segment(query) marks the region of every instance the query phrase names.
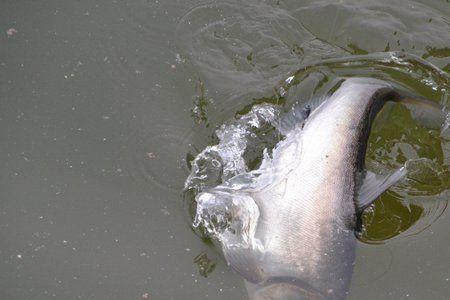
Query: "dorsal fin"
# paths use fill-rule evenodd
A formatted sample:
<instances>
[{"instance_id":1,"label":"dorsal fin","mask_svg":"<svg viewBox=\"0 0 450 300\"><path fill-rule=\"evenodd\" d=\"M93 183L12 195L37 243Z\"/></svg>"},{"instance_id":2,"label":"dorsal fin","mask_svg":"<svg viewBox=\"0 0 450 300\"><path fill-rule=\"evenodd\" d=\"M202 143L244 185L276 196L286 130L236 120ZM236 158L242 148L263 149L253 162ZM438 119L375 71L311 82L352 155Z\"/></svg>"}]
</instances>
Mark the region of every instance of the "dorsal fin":
<instances>
[{"instance_id":1,"label":"dorsal fin","mask_svg":"<svg viewBox=\"0 0 450 300\"><path fill-rule=\"evenodd\" d=\"M280 122L278 130L283 134L285 134L290 131L294 129L299 124L301 124L306 121L306 120L309 116L311 112L311 106L309 105L303 105L297 104L293 106L293 107L290 111L283 116Z\"/></svg>"}]
</instances>

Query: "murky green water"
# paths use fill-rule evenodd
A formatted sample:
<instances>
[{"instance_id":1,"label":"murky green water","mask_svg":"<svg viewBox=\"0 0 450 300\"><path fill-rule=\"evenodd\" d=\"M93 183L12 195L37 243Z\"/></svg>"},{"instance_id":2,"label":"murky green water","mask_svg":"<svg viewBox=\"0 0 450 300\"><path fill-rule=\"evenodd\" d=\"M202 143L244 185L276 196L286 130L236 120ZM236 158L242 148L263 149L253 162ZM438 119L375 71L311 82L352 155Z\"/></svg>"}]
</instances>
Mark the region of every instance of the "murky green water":
<instances>
[{"instance_id":1,"label":"murky green water","mask_svg":"<svg viewBox=\"0 0 450 300\"><path fill-rule=\"evenodd\" d=\"M182 200L183 184L189 172L187 160L214 141L213 133L216 126L247 110L252 103L283 100L279 95L280 83L294 73L298 79L285 105L314 96L336 76L371 76L395 81L437 102L448 105L448 75L450 63L450 3L445 0L409 1L219 1L206 4L200 1L4 1L0 5L0 127L2 166L0 185L0 299L246 299L243 281L231 271L214 248L197 237L190 228L189 217ZM446 208L448 182L442 179L448 170L450 147L434 134L414 127L405 112L393 107L392 115L397 122L380 122L375 124L369 151L371 167L390 166L412 157L424 157L436 162L425 177L432 182L418 181L413 199L409 202L400 201L402 190L393 190L381 198L367 215L367 229L357 250L357 259L349 299L448 299L450 294L450 216ZM418 56L409 66L393 61L380 62L371 52L398 51ZM370 59L349 64L336 58L366 54ZM433 64L444 73L429 68L426 62Z\"/></svg>"}]
</instances>

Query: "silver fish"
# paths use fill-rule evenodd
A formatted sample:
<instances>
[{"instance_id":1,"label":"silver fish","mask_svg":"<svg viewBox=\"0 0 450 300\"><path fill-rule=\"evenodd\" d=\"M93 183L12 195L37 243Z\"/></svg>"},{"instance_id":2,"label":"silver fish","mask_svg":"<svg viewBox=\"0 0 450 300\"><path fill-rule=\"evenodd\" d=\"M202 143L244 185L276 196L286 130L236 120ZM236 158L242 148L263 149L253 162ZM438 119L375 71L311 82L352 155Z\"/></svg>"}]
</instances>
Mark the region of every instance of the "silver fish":
<instances>
[{"instance_id":1,"label":"silver fish","mask_svg":"<svg viewBox=\"0 0 450 300\"><path fill-rule=\"evenodd\" d=\"M246 279L250 299L342 300L347 296L354 265L356 240L355 231L359 225L358 214L381 194L406 174L405 167L386 175L376 175L364 169L365 154L372 121L376 115L387 101L399 101L412 108L412 112L423 124L432 123L441 124L444 120L443 113L437 105L431 102L414 100L398 92L387 82L365 78L352 78L344 81L336 91L326 99L303 120L295 123L286 136L273 150L272 158L266 156L259 170L241 175L209 191L200 194L197 198L198 203L196 220L197 224L210 225L212 215L239 220L231 225L231 229L213 230L221 243L224 255L229 265Z\"/></svg>"}]
</instances>

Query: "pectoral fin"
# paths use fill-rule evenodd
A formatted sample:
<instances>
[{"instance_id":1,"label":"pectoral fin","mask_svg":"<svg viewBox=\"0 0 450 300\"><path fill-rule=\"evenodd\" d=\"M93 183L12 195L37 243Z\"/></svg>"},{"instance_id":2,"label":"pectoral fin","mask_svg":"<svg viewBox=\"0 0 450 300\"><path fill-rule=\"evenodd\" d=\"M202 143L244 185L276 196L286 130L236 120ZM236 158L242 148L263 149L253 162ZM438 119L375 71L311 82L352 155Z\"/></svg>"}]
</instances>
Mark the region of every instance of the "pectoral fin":
<instances>
[{"instance_id":1,"label":"pectoral fin","mask_svg":"<svg viewBox=\"0 0 450 300\"><path fill-rule=\"evenodd\" d=\"M390 187L396 183L406 175L407 171L405 167L402 167L391 173L379 175L369 171L366 171L361 183L356 199L356 203L358 211L362 211L374 201L384 192Z\"/></svg>"},{"instance_id":2,"label":"pectoral fin","mask_svg":"<svg viewBox=\"0 0 450 300\"><path fill-rule=\"evenodd\" d=\"M283 134L285 134L291 131L297 126L305 121L309 116L311 112L311 108L309 105L303 106L301 106L297 104L287 113L282 118L281 117L280 124L278 124L278 130Z\"/></svg>"}]
</instances>

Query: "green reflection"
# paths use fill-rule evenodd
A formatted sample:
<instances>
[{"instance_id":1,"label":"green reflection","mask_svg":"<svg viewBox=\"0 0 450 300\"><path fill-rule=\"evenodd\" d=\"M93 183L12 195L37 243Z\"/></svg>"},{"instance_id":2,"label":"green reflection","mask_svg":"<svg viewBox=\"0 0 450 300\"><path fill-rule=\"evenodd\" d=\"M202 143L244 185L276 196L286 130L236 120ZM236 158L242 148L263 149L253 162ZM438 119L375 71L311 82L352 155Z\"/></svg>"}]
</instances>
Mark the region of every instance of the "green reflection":
<instances>
[{"instance_id":1,"label":"green reflection","mask_svg":"<svg viewBox=\"0 0 450 300\"><path fill-rule=\"evenodd\" d=\"M237 111L235 115L236 117L244 115L250 112L251 110L255 105L267 103L270 104L281 105L285 104L286 100L283 96L280 95L278 91L274 88L274 95L270 97L265 97L253 99L251 103L245 106L241 109Z\"/></svg>"},{"instance_id":2,"label":"green reflection","mask_svg":"<svg viewBox=\"0 0 450 300\"><path fill-rule=\"evenodd\" d=\"M369 139L367 154L367 158L386 164L392 167L397 167L404 164L409 159L427 158L442 165L444 158L438 131L428 129L420 126L412 117L408 109L404 106L400 104L387 104L378 117L374 121Z\"/></svg>"},{"instance_id":3,"label":"green reflection","mask_svg":"<svg viewBox=\"0 0 450 300\"><path fill-rule=\"evenodd\" d=\"M396 236L410 228L413 225L423 216L424 209L421 207L415 204L405 205L401 202L391 193L387 192L380 197L371 207L362 214L363 228L358 237L362 242L369 243L379 243Z\"/></svg>"},{"instance_id":4,"label":"green reflection","mask_svg":"<svg viewBox=\"0 0 450 300\"><path fill-rule=\"evenodd\" d=\"M428 52L421 57L425 59L429 57L434 57L441 58L450 57L450 49L449 47L439 48L431 47L429 46L425 48L427 49L425 50Z\"/></svg>"},{"instance_id":5,"label":"green reflection","mask_svg":"<svg viewBox=\"0 0 450 300\"><path fill-rule=\"evenodd\" d=\"M408 169L407 192L402 195L391 192L386 192L369 207L362 215L363 227L358 237L362 242L371 243L379 243L405 232L426 215L425 210L420 204L407 203L410 197L417 196L430 196L437 195L450 187L447 167L443 166L444 160L439 132L420 127L413 118L407 108L399 104L387 105L381 112L379 116L375 119L369 141L366 159L368 167L374 169L378 172L388 168L397 168L409 161Z\"/></svg>"},{"instance_id":6,"label":"green reflection","mask_svg":"<svg viewBox=\"0 0 450 300\"><path fill-rule=\"evenodd\" d=\"M248 142L251 147L247 147L245 151L243 156L246 164L249 170L253 170L257 169L260 165L263 159L263 152L266 148L268 150L268 154L271 156L272 150L281 139L282 138L277 130L270 124L267 123L258 128L252 128L252 133L248 138Z\"/></svg>"},{"instance_id":7,"label":"green reflection","mask_svg":"<svg viewBox=\"0 0 450 300\"><path fill-rule=\"evenodd\" d=\"M206 278L207 277L215 270L216 266L216 262L212 259L209 258L205 252L202 252L194 258L194 263L198 266L198 270L200 275Z\"/></svg>"},{"instance_id":8,"label":"green reflection","mask_svg":"<svg viewBox=\"0 0 450 300\"><path fill-rule=\"evenodd\" d=\"M351 53L355 55L364 55L369 53L369 52L361 48L355 43L349 43L347 46L350 50Z\"/></svg>"},{"instance_id":9,"label":"green reflection","mask_svg":"<svg viewBox=\"0 0 450 300\"><path fill-rule=\"evenodd\" d=\"M446 65L443 69L443 71L448 72L450 72L450 63Z\"/></svg>"},{"instance_id":10,"label":"green reflection","mask_svg":"<svg viewBox=\"0 0 450 300\"><path fill-rule=\"evenodd\" d=\"M198 94L195 98L194 101L194 106L191 110L191 115L194 120L196 124L207 123L207 107L210 103L212 101L208 98L206 89L203 82L199 79L197 82L195 89Z\"/></svg>"}]
</instances>

